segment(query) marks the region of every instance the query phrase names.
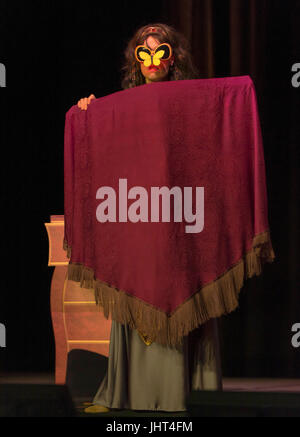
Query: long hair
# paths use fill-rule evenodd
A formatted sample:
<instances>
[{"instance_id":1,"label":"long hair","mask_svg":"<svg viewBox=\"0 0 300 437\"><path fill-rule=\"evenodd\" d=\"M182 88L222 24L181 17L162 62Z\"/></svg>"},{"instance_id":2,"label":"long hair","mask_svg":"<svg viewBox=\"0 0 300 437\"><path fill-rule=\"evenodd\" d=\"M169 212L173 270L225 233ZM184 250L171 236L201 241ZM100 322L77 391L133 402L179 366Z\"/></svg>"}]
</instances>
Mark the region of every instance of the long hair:
<instances>
[{"instance_id":1,"label":"long hair","mask_svg":"<svg viewBox=\"0 0 300 437\"><path fill-rule=\"evenodd\" d=\"M121 68L122 76L121 85L122 89L126 89L138 86L146 83L145 78L141 72L140 68L140 64L135 57L135 47L138 45L143 44L145 40L150 35L157 39L161 43L165 42L171 45L174 57L174 63L169 68L168 80L199 79L199 73L194 64L190 50L190 45L185 37L171 26L161 23L152 23L144 26L138 29L128 43L124 53L125 61ZM157 28L157 32L150 31L150 27Z\"/></svg>"}]
</instances>

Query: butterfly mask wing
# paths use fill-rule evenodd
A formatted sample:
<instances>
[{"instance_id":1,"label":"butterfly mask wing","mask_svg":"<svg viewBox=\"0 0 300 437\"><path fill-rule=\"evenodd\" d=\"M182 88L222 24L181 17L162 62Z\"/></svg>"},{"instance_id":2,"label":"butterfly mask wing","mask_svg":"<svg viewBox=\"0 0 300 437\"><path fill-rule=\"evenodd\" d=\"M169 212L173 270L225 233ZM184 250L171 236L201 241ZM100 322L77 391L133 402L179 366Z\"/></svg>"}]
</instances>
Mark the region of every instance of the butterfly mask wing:
<instances>
[{"instance_id":1,"label":"butterfly mask wing","mask_svg":"<svg viewBox=\"0 0 300 437\"><path fill-rule=\"evenodd\" d=\"M160 65L162 59L163 60L167 60L171 57L172 53L172 50L170 45L166 43L162 43L164 44L161 44L153 51L142 45L136 47L135 52L136 59L140 62L143 62L146 67L149 67L152 63L156 66Z\"/></svg>"}]
</instances>

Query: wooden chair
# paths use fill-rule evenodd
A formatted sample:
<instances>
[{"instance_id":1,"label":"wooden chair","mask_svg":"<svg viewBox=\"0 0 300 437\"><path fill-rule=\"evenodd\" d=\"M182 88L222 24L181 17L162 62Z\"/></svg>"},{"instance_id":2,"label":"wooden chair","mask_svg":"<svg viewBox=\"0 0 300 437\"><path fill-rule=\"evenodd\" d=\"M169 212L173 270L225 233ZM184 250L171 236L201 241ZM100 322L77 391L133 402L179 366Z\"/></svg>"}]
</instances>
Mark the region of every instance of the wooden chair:
<instances>
[{"instance_id":1,"label":"wooden chair","mask_svg":"<svg viewBox=\"0 0 300 437\"><path fill-rule=\"evenodd\" d=\"M63 249L64 225L64 215L52 215L50 218L50 223L45 223L49 240L49 253L48 266L54 266L51 284L51 292L50 296L51 314L55 340L55 384L65 384L66 380L66 373L68 354L72 349L82 349L98 353L104 356L108 357L109 351L109 343L111 324L111 319L107 320L95 302L93 290L86 289L80 287L79 283L67 280L67 272L68 260L66 253Z\"/></svg>"}]
</instances>

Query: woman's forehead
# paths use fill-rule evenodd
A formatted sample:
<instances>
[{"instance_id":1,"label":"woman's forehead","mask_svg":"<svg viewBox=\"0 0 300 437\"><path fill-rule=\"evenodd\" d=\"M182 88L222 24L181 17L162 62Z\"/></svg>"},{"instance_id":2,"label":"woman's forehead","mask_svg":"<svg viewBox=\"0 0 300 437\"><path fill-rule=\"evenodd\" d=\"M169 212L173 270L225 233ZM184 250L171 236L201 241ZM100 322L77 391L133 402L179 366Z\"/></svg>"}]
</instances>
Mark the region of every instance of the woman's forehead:
<instances>
[{"instance_id":1,"label":"woman's forehead","mask_svg":"<svg viewBox=\"0 0 300 437\"><path fill-rule=\"evenodd\" d=\"M147 46L151 49L154 50L160 43L157 39L152 36L149 36L144 40L143 45Z\"/></svg>"}]
</instances>

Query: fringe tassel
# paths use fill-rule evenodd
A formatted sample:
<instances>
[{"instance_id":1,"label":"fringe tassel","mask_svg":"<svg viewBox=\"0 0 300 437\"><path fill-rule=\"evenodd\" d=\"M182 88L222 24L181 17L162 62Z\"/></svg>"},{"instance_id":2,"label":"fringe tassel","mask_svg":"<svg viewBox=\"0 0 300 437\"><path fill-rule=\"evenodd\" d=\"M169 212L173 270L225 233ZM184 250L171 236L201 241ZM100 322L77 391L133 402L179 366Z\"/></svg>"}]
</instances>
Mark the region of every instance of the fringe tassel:
<instances>
[{"instance_id":1,"label":"fringe tassel","mask_svg":"<svg viewBox=\"0 0 300 437\"><path fill-rule=\"evenodd\" d=\"M68 245L65 239L63 241L63 251L64 249L67 253L66 255L68 256L66 257L70 259L71 257L71 247L69 246Z\"/></svg>"},{"instance_id":2,"label":"fringe tassel","mask_svg":"<svg viewBox=\"0 0 300 437\"><path fill-rule=\"evenodd\" d=\"M204 286L186 301L179 306L173 313L169 315L145 302L118 289L110 286L104 282L94 278L94 271L79 263L73 263L68 265L68 279L79 282L81 287L94 289L96 304L103 309L104 315L108 320L110 315L113 320L123 324L128 324L130 328L136 329L144 340L150 342L154 341L165 346L176 347L181 346L183 338L191 331L204 324L210 319L219 317L224 314L228 314L237 308L239 293L246 279L261 274L263 263L268 262L273 262L275 256L270 239L269 230L254 238L252 250L243 256L241 260L222 275L214 281ZM207 354L211 357L214 352L207 341ZM64 241L64 249L71 253L71 249ZM203 335L209 339L211 337Z\"/></svg>"}]
</instances>

